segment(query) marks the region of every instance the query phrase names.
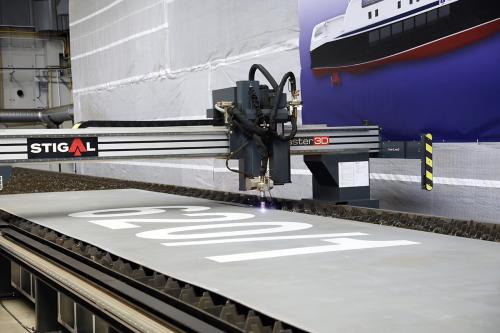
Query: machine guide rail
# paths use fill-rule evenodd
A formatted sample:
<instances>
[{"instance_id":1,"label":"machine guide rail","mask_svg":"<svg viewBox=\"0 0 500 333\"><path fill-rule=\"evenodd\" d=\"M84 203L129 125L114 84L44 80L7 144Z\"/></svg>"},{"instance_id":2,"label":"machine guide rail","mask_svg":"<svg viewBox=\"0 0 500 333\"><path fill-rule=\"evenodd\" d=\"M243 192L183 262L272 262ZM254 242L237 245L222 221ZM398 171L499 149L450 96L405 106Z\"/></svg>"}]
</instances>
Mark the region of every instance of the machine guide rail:
<instances>
[{"instance_id":1,"label":"machine guide rail","mask_svg":"<svg viewBox=\"0 0 500 333\"><path fill-rule=\"evenodd\" d=\"M0 226L0 253L23 265L20 259L3 243L12 242L44 258L61 266L65 269L105 289L107 293L111 292L135 305L140 305L141 309L162 321L170 327L169 332L235 332L290 333L303 333L303 331L262 314L217 294L172 278L138 265L98 248L5 212L1 212L2 219L8 223ZM132 331L127 325L97 307L93 309L100 315L125 332ZM53 288L73 294L57 281L51 281ZM95 304L76 295L72 295L88 307L94 308ZM37 277L41 277L35 266L28 269Z\"/></svg>"},{"instance_id":2,"label":"machine guide rail","mask_svg":"<svg viewBox=\"0 0 500 333\"><path fill-rule=\"evenodd\" d=\"M16 129L0 130L0 163L59 162L69 162L93 160L149 158L190 157L204 157L225 158L230 154L229 143L229 131L226 127L202 126L147 127L99 128L69 129ZM342 127L312 126L300 126L294 139L290 140L290 153L296 155L324 154L337 152L362 150L374 153L379 152L380 142L380 129L376 126Z\"/></svg>"}]
</instances>

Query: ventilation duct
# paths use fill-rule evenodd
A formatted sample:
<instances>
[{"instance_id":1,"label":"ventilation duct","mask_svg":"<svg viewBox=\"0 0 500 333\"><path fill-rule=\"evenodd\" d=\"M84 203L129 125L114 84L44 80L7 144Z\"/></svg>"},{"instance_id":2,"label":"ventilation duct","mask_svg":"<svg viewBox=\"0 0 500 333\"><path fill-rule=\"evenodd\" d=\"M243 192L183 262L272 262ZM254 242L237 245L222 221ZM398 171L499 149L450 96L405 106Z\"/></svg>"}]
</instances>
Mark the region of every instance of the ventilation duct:
<instances>
[{"instance_id":1,"label":"ventilation duct","mask_svg":"<svg viewBox=\"0 0 500 333\"><path fill-rule=\"evenodd\" d=\"M0 123L44 123L50 128L55 128L64 122L73 120L73 104L59 107L47 109L0 109Z\"/></svg>"}]
</instances>

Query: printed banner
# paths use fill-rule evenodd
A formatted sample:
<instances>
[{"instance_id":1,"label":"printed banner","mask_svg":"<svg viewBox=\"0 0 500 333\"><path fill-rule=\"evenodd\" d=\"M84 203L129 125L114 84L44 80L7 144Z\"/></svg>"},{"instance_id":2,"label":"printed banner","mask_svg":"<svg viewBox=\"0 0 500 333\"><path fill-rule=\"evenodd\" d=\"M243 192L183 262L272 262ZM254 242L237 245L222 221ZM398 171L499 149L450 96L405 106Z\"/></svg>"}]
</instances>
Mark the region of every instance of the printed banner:
<instances>
[{"instance_id":1,"label":"printed banner","mask_svg":"<svg viewBox=\"0 0 500 333\"><path fill-rule=\"evenodd\" d=\"M332 126L352 126L366 123L383 127L383 139L398 140L417 140L423 133L432 133L436 142L500 141L500 1L450 0L299 0L301 35L300 45L302 70L301 79L304 104L303 119L304 124L325 123Z\"/></svg>"}]
</instances>

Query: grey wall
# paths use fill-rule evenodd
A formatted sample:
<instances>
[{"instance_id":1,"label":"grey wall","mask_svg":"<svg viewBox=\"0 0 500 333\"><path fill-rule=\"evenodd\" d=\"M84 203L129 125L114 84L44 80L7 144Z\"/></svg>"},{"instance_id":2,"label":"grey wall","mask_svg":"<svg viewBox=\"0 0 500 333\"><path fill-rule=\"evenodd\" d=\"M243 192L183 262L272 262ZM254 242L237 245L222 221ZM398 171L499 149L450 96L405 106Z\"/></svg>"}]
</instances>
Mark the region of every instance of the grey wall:
<instances>
[{"instance_id":1,"label":"grey wall","mask_svg":"<svg viewBox=\"0 0 500 333\"><path fill-rule=\"evenodd\" d=\"M48 67L62 67L60 57L64 52L65 47L64 42L65 37L44 33L37 33L42 32L68 29L68 0L0 0L0 53L0 69L0 86L0 109L10 109L17 108L21 109L44 108L70 104L72 100L70 71L57 71ZM22 91L24 95L19 96L17 91Z\"/></svg>"},{"instance_id":2,"label":"grey wall","mask_svg":"<svg viewBox=\"0 0 500 333\"><path fill-rule=\"evenodd\" d=\"M31 27L36 29L36 31L59 30L68 30L68 0L0 0L0 26L19 27Z\"/></svg>"},{"instance_id":3,"label":"grey wall","mask_svg":"<svg viewBox=\"0 0 500 333\"><path fill-rule=\"evenodd\" d=\"M125 119L129 120L195 118L204 117L205 109L211 106L210 90L234 85L235 81L246 77L249 66L254 62L265 64L275 76L290 70L300 74L298 43L298 24L297 1L269 0L156 0L138 1L94 0L88 1L70 0L71 37L76 120L101 119ZM500 196L500 144L436 144L435 153L436 186L432 194L420 190L418 161L372 161L371 170L373 197L379 199L383 208L404 210L459 218L498 221L500 216L499 200ZM226 170L223 161L209 159L185 160L147 160L79 165L79 171L85 174L232 191L237 191L237 176ZM298 198L311 197L311 177L300 158L293 158L292 184L272 190L275 196Z\"/></svg>"},{"instance_id":4,"label":"grey wall","mask_svg":"<svg viewBox=\"0 0 500 333\"><path fill-rule=\"evenodd\" d=\"M372 163L372 196L382 199L381 206L385 208L465 219L470 219L500 223L500 143L436 143L434 147L434 190L430 192L418 190L420 166L418 161L402 160L378 160Z\"/></svg>"},{"instance_id":5,"label":"grey wall","mask_svg":"<svg viewBox=\"0 0 500 333\"><path fill-rule=\"evenodd\" d=\"M0 36L0 67L6 69L0 71L0 88L2 99L0 96L0 109L25 109L53 107L72 103L72 96L69 82L71 81L69 71L48 70L52 66L60 67L60 54L64 54L64 40L41 37L27 37L15 35L8 36ZM20 89L24 95L20 97L17 93ZM27 68L40 68L31 70L24 70Z\"/></svg>"}]
</instances>

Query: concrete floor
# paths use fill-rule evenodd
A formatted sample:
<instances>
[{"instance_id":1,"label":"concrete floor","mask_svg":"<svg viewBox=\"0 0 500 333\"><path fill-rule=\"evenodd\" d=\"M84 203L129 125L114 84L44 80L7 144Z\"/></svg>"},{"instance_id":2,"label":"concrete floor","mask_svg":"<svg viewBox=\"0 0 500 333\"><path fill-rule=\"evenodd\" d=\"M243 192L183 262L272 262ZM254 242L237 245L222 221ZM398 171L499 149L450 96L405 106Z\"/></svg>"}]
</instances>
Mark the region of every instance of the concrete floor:
<instances>
[{"instance_id":1,"label":"concrete floor","mask_svg":"<svg viewBox=\"0 0 500 333\"><path fill-rule=\"evenodd\" d=\"M311 332L412 332L497 333L500 326L500 244L338 219L278 211L263 211L253 208L205 200L137 190L98 191L7 195L0 197L0 208L9 212L89 243L132 261L178 279L221 294L266 314Z\"/></svg>"},{"instance_id":2,"label":"concrete floor","mask_svg":"<svg viewBox=\"0 0 500 333\"><path fill-rule=\"evenodd\" d=\"M11 312L26 326L30 328L35 327L35 318L34 305L28 301L23 298L18 299L6 300L2 301L6 308ZM0 307L0 332L5 333L26 333L26 330L17 323L13 317L2 307Z\"/></svg>"}]
</instances>

